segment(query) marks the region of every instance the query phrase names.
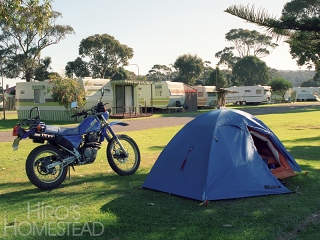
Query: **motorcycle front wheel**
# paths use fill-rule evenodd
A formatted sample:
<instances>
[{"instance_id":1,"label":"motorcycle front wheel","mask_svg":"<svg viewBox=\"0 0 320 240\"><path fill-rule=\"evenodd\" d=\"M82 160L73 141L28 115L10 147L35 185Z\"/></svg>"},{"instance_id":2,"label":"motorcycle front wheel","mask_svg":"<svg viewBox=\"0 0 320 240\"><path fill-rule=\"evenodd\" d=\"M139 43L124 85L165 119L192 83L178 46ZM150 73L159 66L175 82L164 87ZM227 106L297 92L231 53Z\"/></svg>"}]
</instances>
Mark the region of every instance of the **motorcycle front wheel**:
<instances>
[{"instance_id":1,"label":"motorcycle front wheel","mask_svg":"<svg viewBox=\"0 0 320 240\"><path fill-rule=\"evenodd\" d=\"M44 190L53 189L59 186L65 180L67 173L67 168L62 166L62 160L63 156L61 152L57 147L50 145L42 145L37 147L31 151L27 158L26 165L26 173L28 178L32 184L39 188ZM58 161L61 163L51 168L47 168L48 165Z\"/></svg>"},{"instance_id":2,"label":"motorcycle front wheel","mask_svg":"<svg viewBox=\"0 0 320 240\"><path fill-rule=\"evenodd\" d=\"M140 163L140 152L138 147L136 143L133 139L126 135L122 134L123 135L117 135L119 141L123 147L125 151L125 153L115 138L111 139L112 140L108 143L107 150L107 157L110 167L118 174L122 176L132 175L136 172L139 167Z\"/></svg>"}]
</instances>

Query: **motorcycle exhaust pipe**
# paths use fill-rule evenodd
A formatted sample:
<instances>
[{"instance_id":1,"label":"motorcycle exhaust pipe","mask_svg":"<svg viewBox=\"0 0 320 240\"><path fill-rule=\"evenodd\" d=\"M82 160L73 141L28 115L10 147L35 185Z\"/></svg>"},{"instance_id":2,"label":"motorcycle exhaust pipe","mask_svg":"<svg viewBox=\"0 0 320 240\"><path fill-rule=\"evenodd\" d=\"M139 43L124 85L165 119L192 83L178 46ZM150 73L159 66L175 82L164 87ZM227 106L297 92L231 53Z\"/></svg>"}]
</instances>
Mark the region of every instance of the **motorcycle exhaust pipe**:
<instances>
[{"instance_id":1,"label":"motorcycle exhaust pipe","mask_svg":"<svg viewBox=\"0 0 320 240\"><path fill-rule=\"evenodd\" d=\"M44 143L45 140L50 141L55 140L55 135L51 134L41 133L34 133L34 134L29 136L30 139L33 139L33 142L38 143Z\"/></svg>"}]
</instances>

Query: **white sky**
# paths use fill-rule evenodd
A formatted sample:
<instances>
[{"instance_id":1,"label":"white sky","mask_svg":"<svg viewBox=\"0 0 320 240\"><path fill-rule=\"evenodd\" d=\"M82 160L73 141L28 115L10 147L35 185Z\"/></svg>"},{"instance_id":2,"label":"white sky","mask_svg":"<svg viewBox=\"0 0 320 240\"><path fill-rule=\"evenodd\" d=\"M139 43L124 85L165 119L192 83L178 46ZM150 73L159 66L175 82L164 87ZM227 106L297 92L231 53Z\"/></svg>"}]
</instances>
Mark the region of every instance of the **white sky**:
<instances>
[{"instance_id":1,"label":"white sky","mask_svg":"<svg viewBox=\"0 0 320 240\"><path fill-rule=\"evenodd\" d=\"M121 43L133 48L134 56L128 63L137 65L131 65L125 68L134 72L141 75L146 75L153 65L158 64L168 65L173 64L180 55L187 54L196 54L205 61L211 61L213 68L218 61L214 55L219 51L230 45L225 39L225 34L232 29L240 28L264 32L264 30L253 24L245 22L241 19L223 11L231 5L254 5L256 9L263 7L273 16L280 16L283 6L290 0L166 0L58 0L53 1L53 10L61 12L64 18L58 18L58 24L73 26L76 35L68 35L64 40L45 49L41 57L51 56L53 72L63 73L67 62L73 61L79 56L78 49L81 40L91 35L108 33ZM261 59L270 67L281 70L297 70L306 68L299 68L290 55L288 45L282 42L278 42L279 46L269 56Z\"/></svg>"}]
</instances>

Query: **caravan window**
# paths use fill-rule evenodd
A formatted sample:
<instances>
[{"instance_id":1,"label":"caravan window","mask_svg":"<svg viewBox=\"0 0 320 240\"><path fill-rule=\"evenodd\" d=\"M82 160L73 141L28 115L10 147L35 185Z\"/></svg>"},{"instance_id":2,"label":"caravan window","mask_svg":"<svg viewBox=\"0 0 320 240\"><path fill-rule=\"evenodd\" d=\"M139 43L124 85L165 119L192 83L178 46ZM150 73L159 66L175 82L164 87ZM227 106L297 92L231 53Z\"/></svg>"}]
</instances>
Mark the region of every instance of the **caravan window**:
<instances>
[{"instance_id":1,"label":"caravan window","mask_svg":"<svg viewBox=\"0 0 320 240\"><path fill-rule=\"evenodd\" d=\"M251 92L251 90L245 90L245 92Z\"/></svg>"},{"instance_id":2,"label":"caravan window","mask_svg":"<svg viewBox=\"0 0 320 240\"><path fill-rule=\"evenodd\" d=\"M208 92L208 97L216 97L216 92Z\"/></svg>"},{"instance_id":3,"label":"caravan window","mask_svg":"<svg viewBox=\"0 0 320 240\"><path fill-rule=\"evenodd\" d=\"M162 92L160 88L160 90L158 89L156 89L155 94L156 97L158 97L162 96Z\"/></svg>"},{"instance_id":4,"label":"caravan window","mask_svg":"<svg viewBox=\"0 0 320 240\"><path fill-rule=\"evenodd\" d=\"M256 94L262 94L262 90L261 89L257 89L256 92Z\"/></svg>"},{"instance_id":5,"label":"caravan window","mask_svg":"<svg viewBox=\"0 0 320 240\"><path fill-rule=\"evenodd\" d=\"M198 97L204 97L204 96L203 92L198 92Z\"/></svg>"},{"instance_id":6,"label":"caravan window","mask_svg":"<svg viewBox=\"0 0 320 240\"><path fill-rule=\"evenodd\" d=\"M155 87L155 96L157 97L161 97L162 95L162 85L160 84L156 84Z\"/></svg>"}]
</instances>

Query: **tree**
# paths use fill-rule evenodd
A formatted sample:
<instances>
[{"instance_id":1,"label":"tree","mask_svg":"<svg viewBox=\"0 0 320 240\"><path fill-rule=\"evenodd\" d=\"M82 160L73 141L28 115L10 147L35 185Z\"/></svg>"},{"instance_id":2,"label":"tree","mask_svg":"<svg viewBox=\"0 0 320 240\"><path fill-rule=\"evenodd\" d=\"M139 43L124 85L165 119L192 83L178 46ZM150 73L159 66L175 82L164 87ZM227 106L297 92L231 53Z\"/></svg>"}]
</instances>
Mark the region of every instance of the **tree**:
<instances>
[{"instance_id":1,"label":"tree","mask_svg":"<svg viewBox=\"0 0 320 240\"><path fill-rule=\"evenodd\" d=\"M57 18L63 16L58 12L51 11L48 18L43 18L42 29L37 25L40 24L39 16L34 14L32 4L31 7L25 7L16 9L11 11L11 15L8 22L4 17L0 22L0 27L2 32L0 45L4 52L4 72L5 76L10 78L17 77L24 79L28 82L34 78L35 70L41 66L41 51L45 48L51 45L56 44L66 37L67 34L73 34L74 32L71 26L56 25L55 22ZM28 25L16 24L20 22L22 18L28 21ZM45 8L41 14L48 14ZM47 26L47 20L49 20L49 24ZM14 19L14 23L10 21Z\"/></svg>"},{"instance_id":2,"label":"tree","mask_svg":"<svg viewBox=\"0 0 320 240\"><path fill-rule=\"evenodd\" d=\"M268 36L261 34L255 30L253 31L242 29L231 29L225 36L226 40L233 46L224 48L223 50L216 53L215 56L220 59L218 64L226 64L231 69L237 61L242 58L246 56L255 56L259 58L265 57L270 54L269 48L274 48L278 46L278 44L272 42L272 38ZM237 51L237 55L234 54L233 51Z\"/></svg>"},{"instance_id":3,"label":"tree","mask_svg":"<svg viewBox=\"0 0 320 240\"><path fill-rule=\"evenodd\" d=\"M127 46L122 44L112 36L105 34L100 35L96 34L97 35L90 36L82 40L79 47L79 54L82 58L89 57L89 66L92 72L93 77L98 76L101 78L105 78L105 76L107 69L112 69L113 72L110 77L112 78L114 74L116 74L118 66L128 66L128 60L133 57L133 49Z\"/></svg>"},{"instance_id":4,"label":"tree","mask_svg":"<svg viewBox=\"0 0 320 240\"><path fill-rule=\"evenodd\" d=\"M52 0L43 0L41 5L39 0L0 0L0 21L5 21L10 25L14 24L18 25L23 29L32 27L39 32L40 32L49 25L50 21L52 5L51 4ZM33 21L31 27L30 25L29 19L27 15L22 15L16 18L16 12L30 12L30 9L32 9Z\"/></svg>"},{"instance_id":5,"label":"tree","mask_svg":"<svg viewBox=\"0 0 320 240\"><path fill-rule=\"evenodd\" d=\"M226 39L234 48L237 52L239 57L242 58L246 56L255 56L259 58L265 57L266 56L270 54L270 52L267 48L274 48L278 46L278 44L274 43L272 43L272 38L263 34L261 34L258 32L254 30L252 31L239 28L241 29L231 29L226 35Z\"/></svg>"},{"instance_id":6,"label":"tree","mask_svg":"<svg viewBox=\"0 0 320 240\"><path fill-rule=\"evenodd\" d=\"M44 58L46 59L40 59L40 62L38 68L35 69L35 77L34 77L36 80L43 81L47 79L49 79L49 75L52 74L48 71L51 67L50 66L51 62L51 58L49 57Z\"/></svg>"},{"instance_id":7,"label":"tree","mask_svg":"<svg viewBox=\"0 0 320 240\"><path fill-rule=\"evenodd\" d=\"M304 82L299 86L302 87L320 87L320 84L317 82L316 82L312 79L309 80Z\"/></svg>"},{"instance_id":8,"label":"tree","mask_svg":"<svg viewBox=\"0 0 320 240\"><path fill-rule=\"evenodd\" d=\"M148 75L148 79L154 81L171 81L172 71L173 70L169 67L165 65L157 64L155 64L149 72Z\"/></svg>"},{"instance_id":9,"label":"tree","mask_svg":"<svg viewBox=\"0 0 320 240\"><path fill-rule=\"evenodd\" d=\"M66 75L70 78L73 78L73 74L75 74L75 76L79 78L82 77L88 77L90 76L90 72L88 68L88 63L84 61L79 57L72 61L68 62L66 66L65 67L65 71Z\"/></svg>"},{"instance_id":10,"label":"tree","mask_svg":"<svg viewBox=\"0 0 320 240\"><path fill-rule=\"evenodd\" d=\"M210 76L207 83L205 84L208 86L216 86L216 89L219 89L226 86L227 85L227 81L222 71L217 67L210 73Z\"/></svg>"},{"instance_id":11,"label":"tree","mask_svg":"<svg viewBox=\"0 0 320 240\"><path fill-rule=\"evenodd\" d=\"M269 75L268 68L265 62L254 56L246 56L240 60L236 63L232 70L233 75L235 79L234 85L238 85L239 86L243 85L245 86L262 85L266 84L269 80Z\"/></svg>"},{"instance_id":12,"label":"tree","mask_svg":"<svg viewBox=\"0 0 320 240\"><path fill-rule=\"evenodd\" d=\"M297 64L301 66L306 64L309 68L313 66L316 68L316 71L320 71L320 62L319 58L320 42L320 20L319 16L320 0L293 0L285 4L280 18L271 17L266 10L262 9L255 10L254 7L246 6L237 6L233 5L224 11L265 28L267 33L275 37L279 38L283 37L290 46L290 52L293 58L297 60Z\"/></svg>"},{"instance_id":13,"label":"tree","mask_svg":"<svg viewBox=\"0 0 320 240\"><path fill-rule=\"evenodd\" d=\"M182 82L187 84L190 85L194 85L194 84L196 80L200 75L203 71L204 67L204 63L203 60L196 55L186 54L183 55L178 57L175 62L173 66L177 71L177 77L173 80L177 82Z\"/></svg>"},{"instance_id":14,"label":"tree","mask_svg":"<svg viewBox=\"0 0 320 240\"><path fill-rule=\"evenodd\" d=\"M130 78L130 74L129 71L128 71L122 67L119 67L116 72L115 75L113 69L109 69L109 67L106 72L105 76L111 78L109 79L122 80L128 79ZM111 77L112 75L112 79Z\"/></svg>"},{"instance_id":15,"label":"tree","mask_svg":"<svg viewBox=\"0 0 320 240\"><path fill-rule=\"evenodd\" d=\"M281 96L283 101L285 101L285 97L286 93L289 89L293 87L293 84L285 79L281 77L275 77L277 78L273 78L268 84L272 88L273 92L280 95Z\"/></svg>"},{"instance_id":16,"label":"tree","mask_svg":"<svg viewBox=\"0 0 320 240\"><path fill-rule=\"evenodd\" d=\"M236 62L240 60L240 57L235 56L233 52L233 50L236 48L232 47L226 47L221 51L220 51L215 54L215 57L219 59L218 65L225 65L229 68L227 69L232 69Z\"/></svg>"},{"instance_id":17,"label":"tree","mask_svg":"<svg viewBox=\"0 0 320 240\"><path fill-rule=\"evenodd\" d=\"M50 83L53 85L53 88L47 90L52 92L52 100L59 103L59 105L63 106L67 109L69 109L72 102L77 101L77 105L80 107L84 107L85 105L85 91L82 85L75 80L70 78L65 78L54 76L50 79Z\"/></svg>"}]
</instances>

